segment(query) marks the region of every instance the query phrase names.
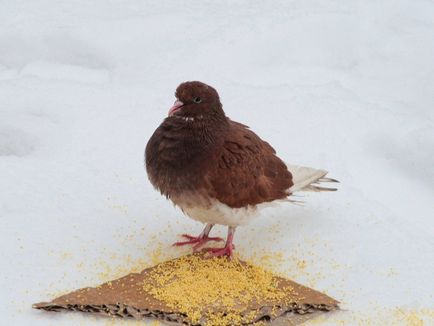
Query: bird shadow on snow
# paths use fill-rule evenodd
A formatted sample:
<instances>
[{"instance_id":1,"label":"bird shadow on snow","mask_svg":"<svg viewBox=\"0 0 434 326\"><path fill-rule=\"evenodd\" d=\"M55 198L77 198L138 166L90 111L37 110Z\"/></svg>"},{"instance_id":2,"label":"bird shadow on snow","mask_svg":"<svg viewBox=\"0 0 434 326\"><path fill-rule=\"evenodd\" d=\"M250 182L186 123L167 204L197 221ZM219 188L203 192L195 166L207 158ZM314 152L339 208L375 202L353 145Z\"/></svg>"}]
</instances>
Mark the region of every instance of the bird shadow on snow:
<instances>
[{"instance_id":1,"label":"bird shadow on snow","mask_svg":"<svg viewBox=\"0 0 434 326\"><path fill-rule=\"evenodd\" d=\"M307 202L301 207L288 203L282 203L278 210L266 209L250 224L246 228L240 227L238 232L242 239L260 239L260 249L270 248L271 251L279 247L288 245L288 241L293 242L298 242L302 238L313 235L314 231L321 228L320 223L329 223L325 214L316 211L312 208L306 208ZM249 246L247 250L252 250Z\"/></svg>"}]
</instances>

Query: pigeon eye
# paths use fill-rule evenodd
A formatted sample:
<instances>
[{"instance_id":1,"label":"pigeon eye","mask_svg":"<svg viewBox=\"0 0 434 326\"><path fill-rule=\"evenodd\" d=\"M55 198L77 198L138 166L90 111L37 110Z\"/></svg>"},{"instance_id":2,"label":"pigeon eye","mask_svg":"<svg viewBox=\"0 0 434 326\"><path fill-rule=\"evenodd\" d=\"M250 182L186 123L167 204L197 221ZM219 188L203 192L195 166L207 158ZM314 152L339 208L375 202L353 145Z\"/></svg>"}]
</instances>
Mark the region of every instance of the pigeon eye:
<instances>
[{"instance_id":1,"label":"pigeon eye","mask_svg":"<svg viewBox=\"0 0 434 326\"><path fill-rule=\"evenodd\" d=\"M203 100L199 97L196 97L192 100L196 103L201 103L202 101Z\"/></svg>"}]
</instances>

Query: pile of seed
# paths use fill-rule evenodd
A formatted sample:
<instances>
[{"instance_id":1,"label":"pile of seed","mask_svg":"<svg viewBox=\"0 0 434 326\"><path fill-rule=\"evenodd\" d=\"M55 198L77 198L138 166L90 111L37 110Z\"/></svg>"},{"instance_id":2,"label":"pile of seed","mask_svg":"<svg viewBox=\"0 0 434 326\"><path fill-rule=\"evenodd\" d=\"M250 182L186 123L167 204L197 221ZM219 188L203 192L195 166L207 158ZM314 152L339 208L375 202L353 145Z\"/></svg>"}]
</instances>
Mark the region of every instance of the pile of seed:
<instances>
[{"instance_id":1,"label":"pile of seed","mask_svg":"<svg viewBox=\"0 0 434 326\"><path fill-rule=\"evenodd\" d=\"M252 322L256 315L255 311L246 312L249 304L256 302L271 301L276 302L288 297L288 293L293 289L279 287L279 280L270 272L260 267L244 263L235 258L230 260L226 258L217 258L205 259L198 255L191 255L160 264L150 271L149 277L144 285L144 290L173 309L187 316L192 324L204 324L208 326L216 326L232 324L242 324Z\"/></svg>"}]
</instances>

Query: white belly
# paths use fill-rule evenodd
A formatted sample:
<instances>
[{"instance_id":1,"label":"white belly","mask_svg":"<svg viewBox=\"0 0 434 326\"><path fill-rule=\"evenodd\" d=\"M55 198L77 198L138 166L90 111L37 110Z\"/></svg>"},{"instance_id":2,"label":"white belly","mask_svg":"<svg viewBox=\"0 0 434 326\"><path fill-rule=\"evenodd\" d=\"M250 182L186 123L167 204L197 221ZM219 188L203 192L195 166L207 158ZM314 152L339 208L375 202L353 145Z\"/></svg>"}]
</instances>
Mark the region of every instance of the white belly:
<instances>
[{"instance_id":1,"label":"white belly","mask_svg":"<svg viewBox=\"0 0 434 326\"><path fill-rule=\"evenodd\" d=\"M236 227L237 226L246 225L256 217L261 209L266 207L273 206L275 203L264 203L254 206L250 206L238 208L232 208L227 205L216 200L201 200L197 198L190 198L190 200L174 200L174 203L180 207L186 215L195 220L205 223L217 224Z\"/></svg>"}]
</instances>

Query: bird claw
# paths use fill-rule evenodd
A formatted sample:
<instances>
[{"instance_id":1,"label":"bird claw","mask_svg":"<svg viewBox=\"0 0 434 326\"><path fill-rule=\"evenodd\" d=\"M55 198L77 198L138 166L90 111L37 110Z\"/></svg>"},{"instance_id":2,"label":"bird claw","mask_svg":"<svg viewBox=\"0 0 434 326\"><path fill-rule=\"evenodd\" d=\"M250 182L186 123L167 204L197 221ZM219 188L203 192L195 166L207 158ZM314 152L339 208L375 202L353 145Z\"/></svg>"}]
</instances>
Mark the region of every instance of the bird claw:
<instances>
[{"instance_id":1,"label":"bird claw","mask_svg":"<svg viewBox=\"0 0 434 326\"><path fill-rule=\"evenodd\" d=\"M233 254L233 251L235 248L233 244L229 244L222 248L204 248L203 250L207 252L207 255L209 258L226 256L229 258L231 258Z\"/></svg>"},{"instance_id":2,"label":"bird claw","mask_svg":"<svg viewBox=\"0 0 434 326\"><path fill-rule=\"evenodd\" d=\"M183 234L182 237L188 239L187 241L183 241L174 243L173 246L193 245L193 251L197 251L199 248L205 244L210 241L224 241L222 238L218 237L199 236L197 237L186 234Z\"/></svg>"}]
</instances>

